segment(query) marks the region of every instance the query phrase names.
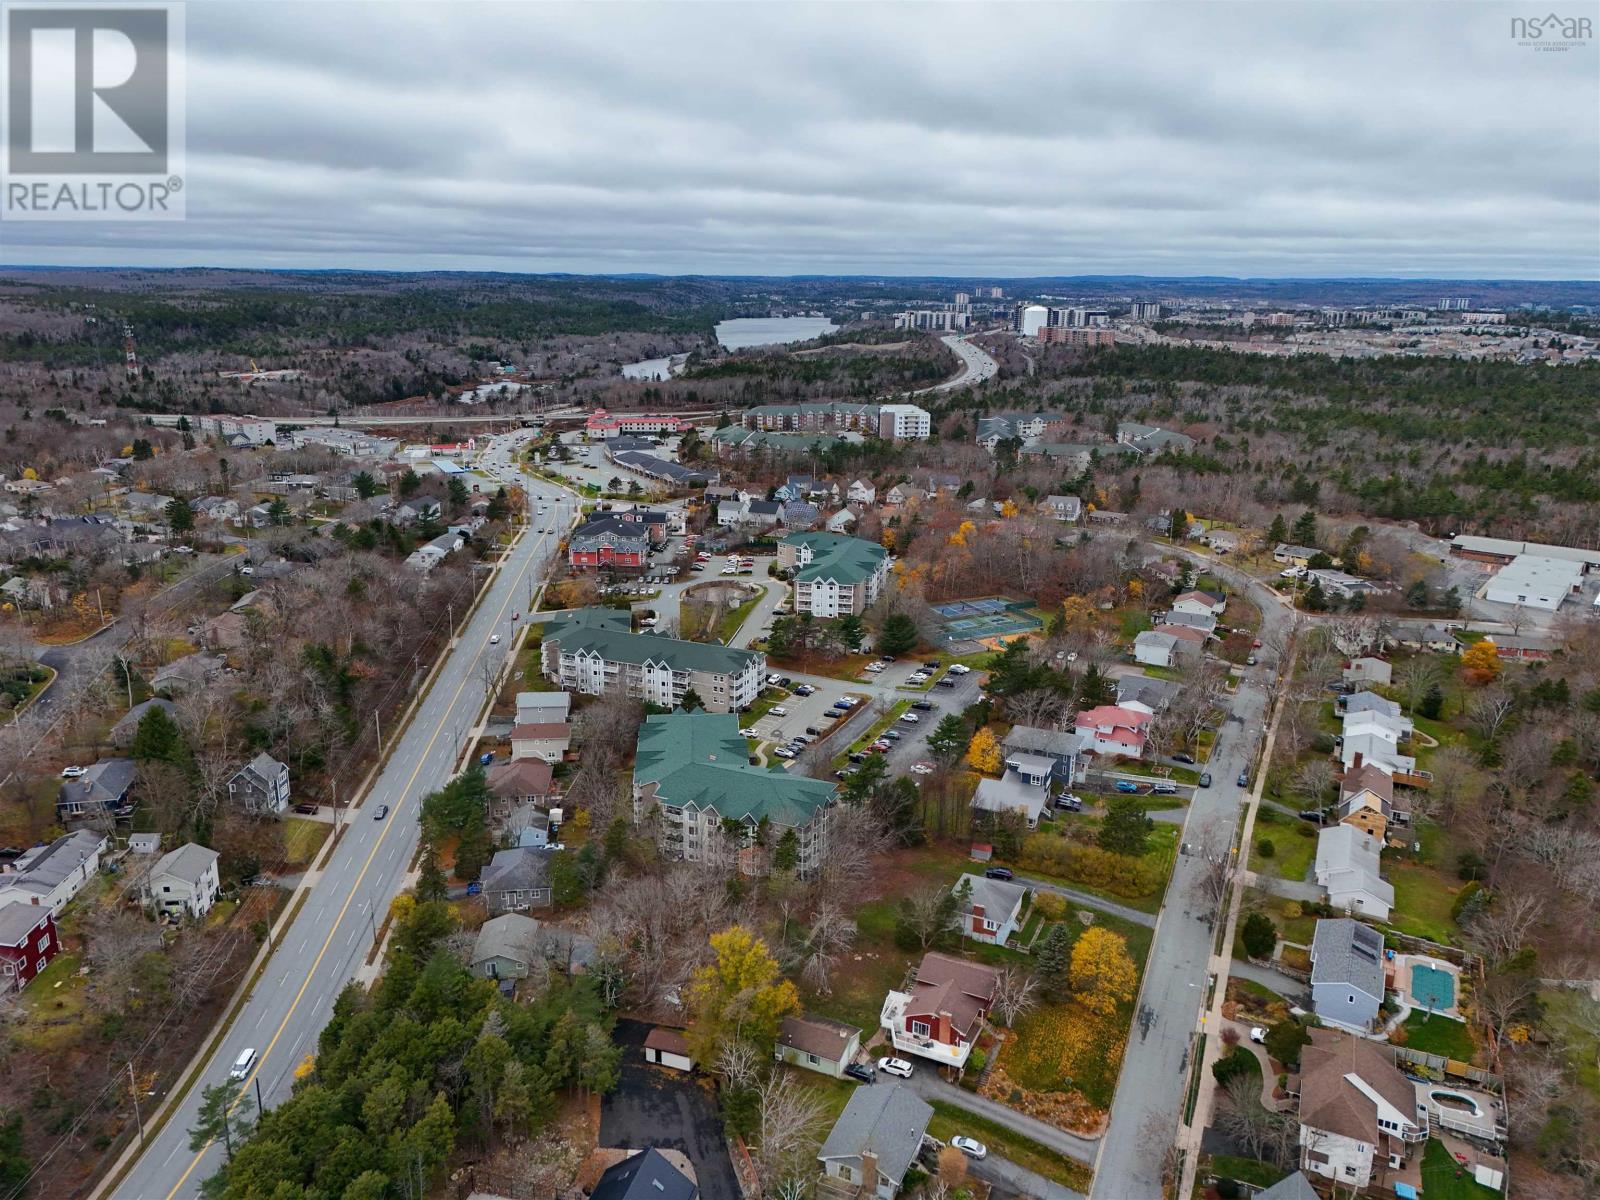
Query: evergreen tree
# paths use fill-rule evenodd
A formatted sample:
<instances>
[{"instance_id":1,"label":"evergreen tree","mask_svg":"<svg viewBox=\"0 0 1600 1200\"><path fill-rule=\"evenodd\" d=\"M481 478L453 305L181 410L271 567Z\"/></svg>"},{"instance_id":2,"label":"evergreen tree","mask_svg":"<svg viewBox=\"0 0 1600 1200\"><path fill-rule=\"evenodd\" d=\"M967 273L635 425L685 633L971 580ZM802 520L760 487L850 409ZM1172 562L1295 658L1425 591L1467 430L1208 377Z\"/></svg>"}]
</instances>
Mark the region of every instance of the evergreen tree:
<instances>
[{"instance_id":1,"label":"evergreen tree","mask_svg":"<svg viewBox=\"0 0 1600 1200\"><path fill-rule=\"evenodd\" d=\"M1427 581L1423 579L1418 579L1407 588L1405 594L1405 601L1408 607L1415 609L1427 609L1431 603L1431 593Z\"/></svg>"},{"instance_id":2,"label":"evergreen tree","mask_svg":"<svg viewBox=\"0 0 1600 1200\"><path fill-rule=\"evenodd\" d=\"M422 901L441 901L447 899L447 885L445 877L439 865L436 851L432 842L425 842L419 868L419 879L416 888L417 898Z\"/></svg>"},{"instance_id":3,"label":"evergreen tree","mask_svg":"<svg viewBox=\"0 0 1600 1200\"><path fill-rule=\"evenodd\" d=\"M1104 850L1132 857L1142 856L1147 850L1149 836L1155 824L1138 799L1128 796L1116 796L1109 801L1107 814L1097 835L1097 844Z\"/></svg>"},{"instance_id":4,"label":"evergreen tree","mask_svg":"<svg viewBox=\"0 0 1600 1200\"><path fill-rule=\"evenodd\" d=\"M1305 605L1308 610L1314 612L1324 612L1328 610L1329 604L1321 584L1320 580L1314 580L1305 595Z\"/></svg>"},{"instance_id":5,"label":"evergreen tree","mask_svg":"<svg viewBox=\"0 0 1600 1200\"><path fill-rule=\"evenodd\" d=\"M918 643L919 637L915 623L907 614L895 613L886 619L881 630L879 640L879 648L882 654L898 657L912 650Z\"/></svg>"},{"instance_id":6,"label":"evergreen tree","mask_svg":"<svg viewBox=\"0 0 1600 1200\"><path fill-rule=\"evenodd\" d=\"M860 649L865 633L864 625L860 617L854 614L847 614L838 621L836 631L841 642L846 648L852 651L856 651Z\"/></svg>"},{"instance_id":7,"label":"evergreen tree","mask_svg":"<svg viewBox=\"0 0 1600 1200\"><path fill-rule=\"evenodd\" d=\"M1065 999L1070 991L1070 959L1072 939L1069 929L1063 924L1054 924L1040 942L1036 955L1036 972L1048 996L1058 1002Z\"/></svg>"},{"instance_id":8,"label":"evergreen tree","mask_svg":"<svg viewBox=\"0 0 1600 1200\"><path fill-rule=\"evenodd\" d=\"M1277 941L1276 929L1270 918L1261 912L1252 912L1246 918L1241 927L1240 935L1242 944L1250 957L1261 959L1270 958Z\"/></svg>"},{"instance_id":9,"label":"evergreen tree","mask_svg":"<svg viewBox=\"0 0 1600 1200\"><path fill-rule=\"evenodd\" d=\"M685 692L678 706L685 712L704 711L705 705L703 700L694 688L690 687Z\"/></svg>"},{"instance_id":10,"label":"evergreen tree","mask_svg":"<svg viewBox=\"0 0 1600 1200\"><path fill-rule=\"evenodd\" d=\"M1273 547L1287 542L1288 529L1282 513L1275 515L1267 533L1267 541Z\"/></svg>"},{"instance_id":11,"label":"evergreen tree","mask_svg":"<svg viewBox=\"0 0 1600 1200\"><path fill-rule=\"evenodd\" d=\"M191 760L190 752L176 723L166 710L158 705L152 705L141 717L129 751L131 757L138 761L158 761L185 768Z\"/></svg>"},{"instance_id":12,"label":"evergreen tree","mask_svg":"<svg viewBox=\"0 0 1600 1200\"><path fill-rule=\"evenodd\" d=\"M959 759L969 740L966 724L958 714L950 713L943 716L928 738L927 743L930 754L936 763L947 768L953 766Z\"/></svg>"},{"instance_id":13,"label":"evergreen tree","mask_svg":"<svg viewBox=\"0 0 1600 1200\"><path fill-rule=\"evenodd\" d=\"M222 1083L203 1088L202 1099L195 1123L189 1130L189 1150L197 1153L219 1140L224 1146L227 1159L232 1161L235 1144L248 1138L252 1128L253 1100L247 1095L241 1095L239 1089L231 1083Z\"/></svg>"},{"instance_id":14,"label":"evergreen tree","mask_svg":"<svg viewBox=\"0 0 1600 1200\"><path fill-rule=\"evenodd\" d=\"M1314 510L1308 508L1297 518L1293 526L1292 535L1295 543L1303 546L1314 547L1317 543L1317 533L1316 514Z\"/></svg>"},{"instance_id":15,"label":"evergreen tree","mask_svg":"<svg viewBox=\"0 0 1600 1200\"><path fill-rule=\"evenodd\" d=\"M370 499L379 492L380 486L372 475L364 470L357 473L352 479L352 486L360 499Z\"/></svg>"},{"instance_id":16,"label":"evergreen tree","mask_svg":"<svg viewBox=\"0 0 1600 1200\"><path fill-rule=\"evenodd\" d=\"M1441 685L1435 681L1427 689L1417 707L1418 714L1427 719L1434 720L1438 719L1443 709L1445 697Z\"/></svg>"},{"instance_id":17,"label":"evergreen tree","mask_svg":"<svg viewBox=\"0 0 1600 1200\"><path fill-rule=\"evenodd\" d=\"M185 501L175 498L165 506L164 512L169 526L173 534L181 536L193 530L195 523L193 511Z\"/></svg>"}]
</instances>

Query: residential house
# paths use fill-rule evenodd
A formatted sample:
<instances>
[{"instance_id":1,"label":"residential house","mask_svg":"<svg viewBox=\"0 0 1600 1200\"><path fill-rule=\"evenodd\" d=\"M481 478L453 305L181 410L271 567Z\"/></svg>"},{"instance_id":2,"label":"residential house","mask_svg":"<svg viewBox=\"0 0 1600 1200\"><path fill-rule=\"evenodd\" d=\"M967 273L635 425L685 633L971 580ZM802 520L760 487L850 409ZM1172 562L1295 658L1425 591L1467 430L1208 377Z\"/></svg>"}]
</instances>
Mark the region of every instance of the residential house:
<instances>
[{"instance_id":1,"label":"residential house","mask_svg":"<svg viewBox=\"0 0 1600 1200\"><path fill-rule=\"evenodd\" d=\"M794 849L797 873L808 878L820 867L828 818L836 797L833 783L750 766L746 742L735 716L681 711L647 716L639 732L633 779L633 816L637 824L653 811L658 814L658 840L665 856L686 861L733 866L749 876L766 874L772 853L785 841Z\"/></svg>"},{"instance_id":2,"label":"residential house","mask_svg":"<svg viewBox=\"0 0 1600 1200\"><path fill-rule=\"evenodd\" d=\"M1300 1166L1306 1172L1328 1179L1355 1192L1367 1189L1383 1171L1402 1168L1414 1145L1428 1139L1427 1115L1419 1115L1415 1090L1398 1068L1390 1051L1378 1043L1322 1027L1309 1030L1310 1042L1301 1049L1299 1118Z\"/></svg>"},{"instance_id":3,"label":"residential house","mask_svg":"<svg viewBox=\"0 0 1600 1200\"><path fill-rule=\"evenodd\" d=\"M652 1147L634 1153L607 1169L600 1177L590 1194L590 1200L698 1200L699 1190L692 1180L670 1162L662 1152Z\"/></svg>"},{"instance_id":4,"label":"residential house","mask_svg":"<svg viewBox=\"0 0 1600 1200\"><path fill-rule=\"evenodd\" d=\"M1059 419L1055 414L1040 412L1030 413L1014 412L979 416L977 423L975 440L992 453L1000 441L1014 439L1026 445L1036 442L1046 431L1047 426Z\"/></svg>"},{"instance_id":5,"label":"residential house","mask_svg":"<svg viewBox=\"0 0 1600 1200\"><path fill-rule=\"evenodd\" d=\"M904 1179L920 1152L934 1109L907 1086L898 1082L884 1082L854 1089L818 1153L823 1175L816 1191L826 1200L895 1200Z\"/></svg>"},{"instance_id":6,"label":"residential house","mask_svg":"<svg viewBox=\"0 0 1600 1200\"><path fill-rule=\"evenodd\" d=\"M19 991L38 975L62 949L53 910L47 906L37 906L11 897L9 892L0 889L0 992Z\"/></svg>"},{"instance_id":7,"label":"residential house","mask_svg":"<svg viewBox=\"0 0 1600 1200\"><path fill-rule=\"evenodd\" d=\"M1217 618L1223 615L1227 602L1226 596L1215 593L1197 590L1192 590L1183 593L1174 598L1170 606L1172 612Z\"/></svg>"},{"instance_id":8,"label":"residential house","mask_svg":"<svg viewBox=\"0 0 1600 1200\"><path fill-rule=\"evenodd\" d=\"M937 952L928 952L918 967L909 992L888 992L879 1019L897 1052L913 1054L958 1069L964 1066L977 1040L998 989L999 973L995 968Z\"/></svg>"},{"instance_id":9,"label":"residential house","mask_svg":"<svg viewBox=\"0 0 1600 1200\"><path fill-rule=\"evenodd\" d=\"M541 646L541 665L544 676L568 690L595 696L615 691L667 708L678 707L689 690L695 691L708 712L740 711L754 702L762 690L766 661L763 653L631 631L631 614L611 609L584 608L567 617L549 620Z\"/></svg>"},{"instance_id":10,"label":"residential house","mask_svg":"<svg viewBox=\"0 0 1600 1200\"><path fill-rule=\"evenodd\" d=\"M848 1024L819 1016L804 1015L784 1017L775 1041L774 1056L776 1061L784 1062L836 1078L843 1078L845 1067L854 1061L859 1052L861 1030Z\"/></svg>"},{"instance_id":11,"label":"residential house","mask_svg":"<svg viewBox=\"0 0 1600 1200\"><path fill-rule=\"evenodd\" d=\"M747 526L761 528L771 527L779 522L783 512L783 502L765 500L757 498L748 498L738 501L723 501L718 504L717 524L728 526Z\"/></svg>"},{"instance_id":12,"label":"residential house","mask_svg":"<svg viewBox=\"0 0 1600 1200\"><path fill-rule=\"evenodd\" d=\"M799 530L810 530L820 519L820 509L816 504L806 501L793 500L782 503L778 522L786 529Z\"/></svg>"},{"instance_id":13,"label":"residential house","mask_svg":"<svg viewBox=\"0 0 1600 1200\"><path fill-rule=\"evenodd\" d=\"M1492 638L1482 639L1494 645L1498 658L1509 660L1540 662L1549 661L1560 645L1557 639L1547 635L1528 634L1516 635L1499 634Z\"/></svg>"},{"instance_id":14,"label":"residential house","mask_svg":"<svg viewBox=\"0 0 1600 1200\"><path fill-rule=\"evenodd\" d=\"M549 845L551 822L549 814L530 805L522 805L514 808L508 813L505 824L507 833L515 837L515 846L521 848L542 848Z\"/></svg>"},{"instance_id":15,"label":"residential house","mask_svg":"<svg viewBox=\"0 0 1600 1200\"><path fill-rule=\"evenodd\" d=\"M17 857L0 877L0 904L15 901L46 908L57 915L98 871L102 855L109 846L108 839L97 832L78 830L55 839L47 845L32 847Z\"/></svg>"},{"instance_id":16,"label":"residential house","mask_svg":"<svg viewBox=\"0 0 1600 1200\"><path fill-rule=\"evenodd\" d=\"M1216 617L1209 614L1201 614L1190 611L1183 611L1174 609L1165 614L1157 624L1157 628L1166 628L1175 627L1196 630L1208 637L1214 634L1217 626Z\"/></svg>"},{"instance_id":17,"label":"residential house","mask_svg":"<svg viewBox=\"0 0 1600 1200\"><path fill-rule=\"evenodd\" d=\"M857 479L850 484L847 493L847 500L849 504L859 506L872 506L876 501L877 492L874 485L863 479Z\"/></svg>"},{"instance_id":18,"label":"residential house","mask_svg":"<svg viewBox=\"0 0 1600 1200\"><path fill-rule=\"evenodd\" d=\"M1380 874L1381 843L1354 825L1338 824L1319 830L1314 865L1314 877L1317 884L1326 890L1328 903L1335 908L1386 921L1394 903L1394 889Z\"/></svg>"},{"instance_id":19,"label":"residential house","mask_svg":"<svg viewBox=\"0 0 1600 1200\"><path fill-rule=\"evenodd\" d=\"M1390 663L1382 659L1370 656L1362 656L1353 659L1345 664L1342 671L1342 677L1345 682L1389 685L1392 681L1392 668Z\"/></svg>"},{"instance_id":20,"label":"residential house","mask_svg":"<svg viewBox=\"0 0 1600 1200\"><path fill-rule=\"evenodd\" d=\"M540 723L514 726L509 735L513 761L534 758L541 759L551 764L562 763L570 745L571 726L565 723Z\"/></svg>"},{"instance_id":21,"label":"residential house","mask_svg":"<svg viewBox=\"0 0 1600 1200\"><path fill-rule=\"evenodd\" d=\"M1119 444L1129 446L1142 455L1156 455L1168 450L1186 452L1195 446L1195 440L1185 435L1158 427L1132 422L1120 422L1117 428L1116 439Z\"/></svg>"},{"instance_id":22,"label":"residential house","mask_svg":"<svg viewBox=\"0 0 1600 1200\"><path fill-rule=\"evenodd\" d=\"M253 529L265 528L273 524L274 516L271 505L267 503L258 503L245 510L240 519L242 523Z\"/></svg>"},{"instance_id":23,"label":"residential house","mask_svg":"<svg viewBox=\"0 0 1600 1200\"><path fill-rule=\"evenodd\" d=\"M168 696L173 696L203 687L218 677L225 667L225 659L220 656L209 655L202 652L195 652L178 658L157 670L151 681L154 690Z\"/></svg>"},{"instance_id":24,"label":"residential house","mask_svg":"<svg viewBox=\"0 0 1600 1200\"><path fill-rule=\"evenodd\" d=\"M1306 577L1307 585L1319 584L1325 595L1342 599L1349 599L1383 591L1382 586L1374 581L1359 578L1342 571L1331 569L1313 569L1308 572Z\"/></svg>"},{"instance_id":25,"label":"residential house","mask_svg":"<svg viewBox=\"0 0 1600 1200\"><path fill-rule=\"evenodd\" d=\"M829 532L841 535L847 535L856 522L855 514L846 507L829 516L825 524L825 529Z\"/></svg>"},{"instance_id":26,"label":"residential house","mask_svg":"<svg viewBox=\"0 0 1600 1200\"><path fill-rule=\"evenodd\" d=\"M657 1025L648 1033L643 1044L645 1062L686 1072L692 1071L694 1065L687 1040L682 1030Z\"/></svg>"},{"instance_id":27,"label":"residential house","mask_svg":"<svg viewBox=\"0 0 1600 1200\"><path fill-rule=\"evenodd\" d=\"M491 793L503 809L523 805L548 806L555 794L552 764L541 758L527 758L499 764L488 773L487 784Z\"/></svg>"},{"instance_id":28,"label":"residential house","mask_svg":"<svg viewBox=\"0 0 1600 1200\"><path fill-rule=\"evenodd\" d=\"M263 751L238 770L228 783L230 799L252 816L277 815L283 813L289 806L291 794L289 767Z\"/></svg>"},{"instance_id":29,"label":"residential house","mask_svg":"<svg viewBox=\"0 0 1600 1200\"><path fill-rule=\"evenodd\" d=\"M442 510L438 501L426 496L421 496L402 502L394 508L392 519L393 523L404 527L415 524L436 521L440 518Z\"/></svg>"},{"instance_id":30,"label":"residential house","mask_svg":"<svg viewBox=\"0 0 1600 1200\"><path fill-rule=\"evenodd\" d=\"M186 915L195 918L204 917L213 906L220 890L218 866L219 856L216 851L193 843L188 843L166 854L155 864L146 882L146 892L155 908L164 916L176 918Z\"/></svg>"},{"instance_id":31,"label":"residential house","mask_svg":"<svg viewBox=\"0 0 1600 1200\"><path fill-rule=\"evenodd\" d=\"M1189 643L1173 636L1170 632L1153 629L1139 632L1134 639L1133 648L1134 660L1142 664L1170 668L1176 665L1180 647L1187 647Z\"/></svg>"},{"instance_id":32,"label":"residential house","mask_svg":"<svg viewBox=\"0 0 1600 1200\"><path fill-rule=\"evenodd\" d=\"M139 725L147 713L158 708L164 711L169 717L173 717L176 711L176 706L172 701L157 697L135 705L111 727L108 740L114 746L120 749L131 745L135 737Z\"/></svg>"},{"instance_id":33,"label":"residential house","mask_svg":"<svg viewBox=\"0 0 1600 1200\"><path fill-rule=\"evenodd\" d=\"M574 530L568 542L568 564L575 570L602 568L626 570L640 570L648 564L650 541L647 530L642 524L622 519L613 514L598 514Z\"/></svg>"},{"instance_id":34,"label":"residential house","mask_svg":"<svg viewBox=\"0 0 1600 1200\"><path fill-rule=\"evenodd\" d=\"M1383 938L1375 929L1347 917L1319 920L1316 924L1310 951L1312 1008L1324 1024L1333 1024L1364 1034L1372 1030L1384 998Z\"/></svg>"},{"instance_id":35,"label":"residential house","mask_svg":"<svg viewBox=\"0 0 1600 1200\"><path fill-rule=\"evenodd\" d=\"M237 501L229 497L215 496L207 496L190 501L190 507L197 520L219 523L239 520L240 510Z\"/></svg>"},{"instance_id":36,"label":"residential house","mask_svg":"<svg viewBox=\"0 0 1600 1200\"><path fill-rule=\"evenodd\" d=\"M1424 650L1435 653L1455 654L1460 652L1460 647L1452 632L1441 626L1432 624L1423 626L1412 625L1401 627L1397 635L1399 645L1407 649Z\"/></svg>"},{"instance_id":37,"label":"residential house","mask_svg":"<svg viewBox=\"0 0 1600 1200\"><path fill-rule=\"evenodd\" d=\"M1057 521L1075 523L1082 519L1083 507L1080 497L1051 494L1045 497L1039 506L1043 511Z\"/></svg>"},{"instance_id":38,"label":"residential house","mask_svg":"<svg viewBox=\"0 0 1600 1200\"><path fill-rule=\"evenodd\" d=\"M527 724L564 723L569 722L572 698L570 693L558 691L541 692L519 692L516 696L516 723L520 725Z\"/></svg>"},{"instance_id":39,"label":"residential house","mask_svg":"<svg viewBox=\"0 0 1600 1200\"><path fill-rule=\"evenodd\" d=\"M464 544L464 540L455 534L444 533L417 547L405 560L405 565L426 574L432 571L451 553L462 548Z\"/></svg>"},{"instance_id":40,"label":"residential house","mask_svg":"<svg viewBox=\"0 0 1600 1200\"><path fill-rule=\"evenodd\" d=\"M1242 537L1235 531L1214 528L1207 530L1203 540L1218 554L1227 554L1237 551L1242 543Z\"/></svg>"},{"instance_id":41,"label":"residential house","mask_svg":"<svg viewBox=\"0 0 1600 1200\"><path fill-rule=\"evenodd\" d=\"M1410 812L1408 800L1397 807L1395 786L1392 777L1380 768L1369 763L1361 762L1345 773L1339 784L1339 798L1336 811L1339 822L1356 827L1382 844L1392 821L1409 821Z\"/></svg>"},{"instance_id":42,"label":"residential house","mask_svg":"<svg viewBox=\"0 0 1600 1200\"><path fill-rule=\"evenodd\" d=\"M63 823L94 819L109 821L112 817L130 814L129 795L137 773L134 761L127 758L112 758L93 763L81 777L64 781L59 790L56 808L58 819Z\"/></svg>"},{"instance_id":43,"label":"residential house","mask_svg":"<svg viewBox=\"0 0 1600 1200\"><path fill-rule=\"evenodd\" d=\"M127 846L130 853L136 855L150 855L159 853L162 838L159 833L150 832L146 833L131 833L127 840Z\"/></svg>"},{"instance_id":44,"label":"residential house","mask_svg":"<svg viewBox=\"0 0 1600 1200\"><path fill-rule=\"evenodd\" d=\"M1007 756L1022 754L1049 759L1053 763L1052 780L1062 789L1068 788L1082 776L1082 754L1085 740L1075 731L1048 729L1016 724L1005 736L1001 746Z\"/></svg>"},{"instance_id":45,"label":"residential house","mask_svg":"<svg viewBox=\"0 0 1600 1200\"><path fill-rule=\"evenodd\" d=\"M540 921L516 912L507 912L490 919L482 925L475 941L470 967L474 974L485 978L502 979L526 979L530 964L540 957L536 949L536 938L540 928Z\"/></svg>"},{"instance_id":46,"label":"residential house","mask_svg":"<svg viewBox=\"0 0 1600 1200\"><path fill-rule=\"evenodd\" d=\"M1309 567L1309 562L1323 552L1315 547L1284 543L1279 543L1274 547L1273 558L1275 562L1304 569Z\"/></svg>"},{"instance_id":47,"label":"residential house","mask_svg":"<svg viewBox=\"0 0 1600 1200\"><path fill-rule=\"evenodd\" d=\"M1035 829L1041 818L1052 813L1053 796L1050 784L1056 764L1051 758L1023 753L1013 753L1006 756L1004 774L998 779L980 778L970 806L976 811L997 814L1007 813L1021 815L1029 829Z\"/></svg>"},{"instance_id":48,"label":"residential house","mask_svg":"<svg viewBox=\"0 0 1600 1200\"><path fill-rule=\"evenodd\" d=\"M1254 1200L1322 1200L1302 1171L1297 1171L1274 1184L1254 1194Z\"/></svg>"},{"instance_id":49,"label":"residential house","mask_svg":"<svg viewBox=\"0 0 1600 1200\"><path fill-rule=\"evenodd\" d=\"M496 852L482 874L480 882L486 904L491 912L512 912L551 905L553 896L548 874L550 850L518 847Z\"/></svg>"},{"instance_id":50,"label":"residential house","mask_svg":"<svg viewBox=\"0 0 1600 1200\"><path fill-rule=\"evenodd\" d=\"M778 565L793 573L795 610L822 619L862 613L878 599L888 575L888 553L882 546L864 539L825 533L797 533L782 539L778 546Z\"/></svg>"},{"instance_id":51,"label":"residential house","mask_svg":"<svg viewBox=\"0 0 1600 1200\"><path fill-rule=\"evenodd\" d=\"M1034 443L1025 444L1021 452L1022 457L1029 459L1045 459L1055 464L1063 477L1070 478L1080 476L1092 468L1098 456L1116 451L1114 447L1102 444L1068 443L1042 440Z\"/></svg>"},{"instance_id":52,"label":"residential house","mask_svg":"<svg viewBox=\"0 0 1600 1200\"><path fill-rule=\"evenodd\" d=\"M1143 675L1124 675L1117 679L1116 704L1121 707L1130 707L1153 715L1157 712L1165 711L1182 691L1182 685L1176 682Z\"/></svg>"},{"instance_id":53,"label":"residential house","mask_svg":"<svg viewBox=\"0 0 1600 1200\"><path fill-rule=\"evenodd\" d=\"M1341 714L1346 717L1357 714L1370 712L1384 715L1397 723L1405 723L1401 705L1397 702L1368 691L1361 691L1338 697L1336 704Z\"/></svg>"},{"instance_id":54,"label":"residential house","mask_svg":"<svg viewBox=\"0 0 1600 1200\"><path fill-rule=\"evenodd\" d=\"M1151 714L1134 709L1111 705L1092 708L1078 713L1074 719L1076 731L1085 738L1085 749L1095 754L1113 757L1142 758L1145 752L1147 731L1151 722Z\"/></svg>"},{"instance_id":55,"label":"residential house","mask_svg":"<svg viewBox=\"0 0 1600 1200\"><path fill-rule=\"evenodd\" d=\"M1010 937L1021 925L1024 908L1030 889L1023 885L964 872L954 886L958 894L965 888L970 892L961 914L963 936L984 943L1004 946Z\"/></svg>"},{"instance_id":56,"label":"residential house","mask_svg":"<svg viewBox=\"0 0 1600 1200\"><path fill-rule=\"evenodd\" d=\"M786 501L803 500L840 502L841 492L836 482L805 475L790 475L784 484L776 489L774 498Z\"/></svg>"},{"instance_id":57,"label":"residential house","mask_svg":"<svg viewBox=\"0 0 1600 1200\"><path fill-rule=\"evenodd\" d=\"M883 506L888 509L897 509L913 506L926 498L927 493L921 488L909 483L898 483L890 488L885 495Z\"/></svg>"}]
</instances>

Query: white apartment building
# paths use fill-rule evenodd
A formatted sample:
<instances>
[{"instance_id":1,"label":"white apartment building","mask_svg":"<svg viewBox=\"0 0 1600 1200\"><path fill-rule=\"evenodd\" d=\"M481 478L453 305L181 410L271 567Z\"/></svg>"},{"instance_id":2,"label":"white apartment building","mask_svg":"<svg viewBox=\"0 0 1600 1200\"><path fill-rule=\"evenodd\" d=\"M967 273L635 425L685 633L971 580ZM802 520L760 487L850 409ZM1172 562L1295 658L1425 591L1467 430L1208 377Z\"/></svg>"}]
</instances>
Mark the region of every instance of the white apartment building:
<instances>
[{"instance_id":1,"label":"white apartment building","mask_svg":"<svg viewBox=\"0 0 1600 1200\"><path fill-rule=\"evenodd\" d=\"M926 440L931 434L931 417L927 411L914 405L897 403L880 405L878 415L878 437L891 441Z\"/></svg>"},{"instance_id":2,"label":"white apartment building","mask_svg":"<svg viewBox=\"0 0 1600 1200\"><path fill-rule=\"evenodd\" d=\"M730 712L747 708L759 696L766 670L765 654L713 644L696 643L657 635L630 632L630 614L607 609L582 609L569 618L548 623L541 649L541 672L564 689L595 696L615 691L664 707L677 707L692 689L709 712Z\"/></svg>"},{"instance_id":3,"label":"white apartment building","mask_svg":"<svg viewBox=\"0 0 1600 1200\"><path fill-rule=\"evenodd\" d=\"M793 571L796 613L809 613L820 620L863 613L878 598L888 574L888 554L882 546L864 539L828 533L799 533L783 539L778 546L778 565Z\"/></svg>"}]
</instances>

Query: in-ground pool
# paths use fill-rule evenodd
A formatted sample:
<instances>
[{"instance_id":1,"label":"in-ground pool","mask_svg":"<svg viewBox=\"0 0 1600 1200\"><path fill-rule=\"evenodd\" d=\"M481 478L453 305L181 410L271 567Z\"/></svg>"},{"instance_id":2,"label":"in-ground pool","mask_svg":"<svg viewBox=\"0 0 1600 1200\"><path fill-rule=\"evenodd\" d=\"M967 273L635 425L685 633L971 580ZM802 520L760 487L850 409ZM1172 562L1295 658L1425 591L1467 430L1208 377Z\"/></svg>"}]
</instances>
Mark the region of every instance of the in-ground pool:
<instances>
[{"instance_id":1,"label":"in-ground pool","mask_svg":"<svg viewBox=\"0 0 1600 1200\"><path fill-rule=\"evenodd\" d=\"M1470 1113L1475 1117L1482 1119L1484 1115L1482 1108L1473 1098L1453 1092L1435 1089L1429 1092L1432 1103L1441 1108Z\"/></svg>"},{"instance_id":2,"label":"in-ground pool","mask_svg":"<svg viewBox=\"0 0 1600 1200\"><path fill-rule=\"evenodd\" d=\"M1454 1006L1455 978L1447 971L1422 963L1413 963L1411 967L1411 994L1416 1005L1434 1011L1446 1011Z\"/></svg>"}]
</instances>

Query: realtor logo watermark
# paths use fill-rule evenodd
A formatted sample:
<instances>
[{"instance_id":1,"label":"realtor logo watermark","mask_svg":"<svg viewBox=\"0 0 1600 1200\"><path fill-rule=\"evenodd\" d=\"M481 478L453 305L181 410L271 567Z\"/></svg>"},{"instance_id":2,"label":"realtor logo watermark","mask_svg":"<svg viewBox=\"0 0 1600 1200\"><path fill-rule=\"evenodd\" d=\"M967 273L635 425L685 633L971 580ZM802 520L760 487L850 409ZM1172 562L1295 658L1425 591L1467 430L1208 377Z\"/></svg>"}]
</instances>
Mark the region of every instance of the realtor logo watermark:
<instances>
[{"instance_id":1,"label":"realtor logo watermark","mask_svg":"<svg viewBox=\"0 0 1600 1200\"><path fill-rule=\"evenodd\" d=\"M1543 52L1564 52L1584 46L1593 39L1593 21L1587 16L1564 16L1553 12L1540 17L1516 17L1511 19L1511 37L1521 46Z\"/></svg>"},{"instance_id":2,"label":"realtor logo watermark","mask_svg":"<svg viewBox=\"0 0 1600 1200\"><path fill-rule=\"evenodd\" d=\"M34 3L3 6L4 76L3 160L0 164L0 220L182 220L185 214L183 6L179 3L129 5Z\"/></svg>"}]
</instances>

